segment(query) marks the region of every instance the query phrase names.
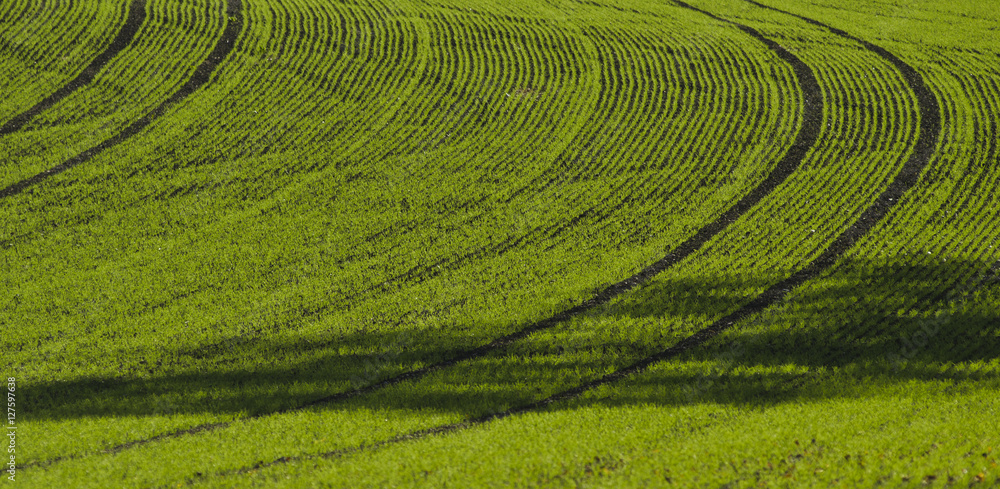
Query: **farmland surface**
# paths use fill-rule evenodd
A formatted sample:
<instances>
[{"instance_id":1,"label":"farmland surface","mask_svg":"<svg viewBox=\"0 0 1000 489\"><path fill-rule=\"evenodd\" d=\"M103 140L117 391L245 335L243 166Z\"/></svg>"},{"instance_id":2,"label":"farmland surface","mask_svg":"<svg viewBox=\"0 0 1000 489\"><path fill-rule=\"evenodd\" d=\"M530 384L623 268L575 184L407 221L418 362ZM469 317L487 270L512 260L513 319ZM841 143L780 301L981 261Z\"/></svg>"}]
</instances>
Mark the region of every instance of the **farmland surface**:
<instances>
[{"instance_id":1,"label":"farmland surface","mask_svg":"<svg viewBox=\"0 0 1000 489\"><path fill-rule=\"evenodd\" d=\"M5 428L17 461L3 477L29 487L1000 487L1000 7L984 0L508 0L0 0L0 348L9 408Z\"/></svg>"}]
</instances>

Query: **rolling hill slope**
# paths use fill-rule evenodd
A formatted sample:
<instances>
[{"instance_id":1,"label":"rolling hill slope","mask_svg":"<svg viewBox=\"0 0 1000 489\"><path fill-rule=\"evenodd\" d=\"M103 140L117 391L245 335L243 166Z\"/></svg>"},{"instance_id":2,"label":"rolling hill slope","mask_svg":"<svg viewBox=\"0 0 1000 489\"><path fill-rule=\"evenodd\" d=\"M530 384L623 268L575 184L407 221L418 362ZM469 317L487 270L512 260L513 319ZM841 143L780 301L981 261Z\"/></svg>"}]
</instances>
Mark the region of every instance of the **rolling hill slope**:
<instances>
[{"instance_id":1,"label":"rolling hill slope","mask_svg":"<svg viewBox=\"0 0 1000 489\"><path fill-rule=\"evenodd\" d=\"M1000 16L981 3L761 0L483 2L476 0L138 0L101 5L37 0L4 0L0 19L0 184L1 322L4 372L16 390L16 479L31 487L89 487L718 486L999 485L1000 339L1000 135Z\"/></svg>"}]
</instances>

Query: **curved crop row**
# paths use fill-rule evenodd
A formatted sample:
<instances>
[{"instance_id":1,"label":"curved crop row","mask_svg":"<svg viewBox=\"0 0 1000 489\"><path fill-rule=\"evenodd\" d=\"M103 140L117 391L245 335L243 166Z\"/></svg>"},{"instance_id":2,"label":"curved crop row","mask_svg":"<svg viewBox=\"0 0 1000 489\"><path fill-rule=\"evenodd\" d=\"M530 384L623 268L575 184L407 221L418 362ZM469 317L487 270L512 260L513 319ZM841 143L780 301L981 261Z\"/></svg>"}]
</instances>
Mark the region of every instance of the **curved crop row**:
<instances>
[{"instance_id":1,"label":"curved crop row","mask_svg":"<svg viewBox=\"0 0 1000 489\"><path fill-rule=\"evenodd\" d=\"M723 91L719 92L719 97L724 97L728 98L729 93L728 95L727 91ZM736 74L730 75L730 76L734 78L740 78L739 73L734 73ZM192 300L197 300L200 298L196 295L191 297ZM691 139L687 139L684 141L695 141L696 138L689 138ZM743 56L733 56L733 58L738 58ZM283 295L285 296L277 296L280 297L288 297L288 295ZM762 117L759 119L763 120L767 120ZM681 194L678 198L682 198ZM703 142L700 140L698 140L698 142ZM302 290L301 286L299 290ZM314 356L317 353L313 353ZM307 290L309 289L304 289Z\"/></svg>"},{"instance_id":2,"label":"curved crop row","mask_svg":"<svg viewBox=\"0 0 1000 489\"><path fill-rule=\"evenodd\" d=\"M856 239L851 232L859 226L871 227L876 222L865 222L862 217L861 221L856 222L849 230L841 234L828 250L814 260L806 269L775 285L770 286L762 296L737 312L714 322L711 326L659 354L648 357L628 367L577 388L546 398L541 401L529 403L524 407L504 411L498 415L489 414L475 419L470 423L475 424L542 406L556 400L573 397L589 389L634 373L656 361L674 355L702 342L748 315L750 311L760 310L784 296L790 288L798 286L808 278L822 272L834 263L829 258L832 254L843 253L846 248L836 246L844 241L851 242ZM505 379L512 383L514 379L535 378L539 375L526 375L524 367L500 358L486 358L478 368L486 377L470 379L470 369L436 376L426 381L427 387L418 386L396 389L402 392L388 392L372 402L376 405L381 405L401 396L408 397L405 393L410 390L421 392L431 387L438 391L449 385L457 396L464 385L495 385L505 390L505 401L524 405L525 394L516 395L517 390L537 390L547 388L555 390L561 383L551 374L543 376L546 381L539 384L532 383L526 385L503 383ZM937 138L937 125L930 121L926 109L923 113L924 123L930 127L923 127L917 146L921 148ZM427 434L438 433L469 425L464 423L417 431L411 435L402 435L389 441L405 440ZM897 183L906 181L905 166L904 172L896 176L895 183L883 192L879 201L885 201L888 194L898 198ZM628 338L622 338L621 331L616 327L609 330L614 336L602 342L606 347L609 343L619 345ZM466 399L464 407L474 413L479 409L490 409L491 403L487 401L472 405ZM911 157L906 166L915 161L926 163L927 155L918 154ZM540 343L550 346L559 341L559 338L548 338ZM343 451L329 452L329 456L350 453L351 450ZM871 205L863 216L870 214L875 205L885 205L880 203ZM545 356L551 356L550 347L541 352ZM767 287L766 281L753 287ZM921 94L920 103L926 103L927 99ZM828 99L837 99L837 95L828 95ZM511 367L501 367L505 363L513 363ZM497 377L498 371L504 372L505 376ZM909 184L903 183L901 188L905 190ZM581 375L578 369L571 374ZM529 399L538 395L533 392ZM406 407L411 407L412 402L408 402ZM570 358L571 362L580 360ZM570 327L570 334L574 333ZM549 364L551 360L543 362Z\"/></svg>"},{"instance_id":3,"label":"curved crop row","mask_svg":"<svg viewBox=\"0 0 1000 489\"><path fill-rule=\"evenodd\" d=\"M731 99L731 95L728 90L719 90L717 97L723 100L727 100ZM703 140L693 137L680 139L686 144L697 143L703 143ZM751 120L765 120L765 118L750 114ZM738 70L734 73L728 75L737 79L741 78ZM709 103L705 103L703 109L704 110L709 111L705 107L709 109L714 108ZM621 113L626 114L627 107L621 107L622 111ZM283 353L294 354L293 348L286 352L280 352ZM335 370L343 370L344 367L350 367L347 365L343 365ZM678 198L684 198L683 194L675 196ZM732 132L736 132L739 128L734 127ZM728 83L719 83L720 86L724 86ZM317 351L310 354L312 355L316 355ZM724 134L720 136L729 136L729 134ZM694 167L697 169L703 169L700 167ZM279 353L272 350L272 353ZM759 46L757 49L761 49ZM683 151L687 153L687 150ZM682 151L683 147L681 147Z\"/></svg>"},{"instance_id":4,"label":"curved crop row","mask_svg":"<svg viewBox=\"0 0 1000 489\"><path fill-rule=\"evenodd\" d=\"M5 17L0 23L0 69L6 74L0 82L0 94L5 102L0 105L0 135L9 131L11 118L38 103L78 77L93 59L108 48L118 32L122 30L129 11L129 4L116 5L87 2L36 2L21 0L14 2L6 2L3 9Z\"/></svg>"},{"instance_id":5,"label":"curved crop row","mask_svg":"<svg viewBox=\"0 0 1000 489\"><path fill-rule=\"evenodd\" d=\"M214 95L214 99L208 99L211 100L219 100L219 95L232 91L234 87L240 87L239 83L245 80L240 80L228 80L227 86L218 87L221 84L215 84L209 87L208 93L198 99L201 99ZM242 53L238 53L237 58L240 58L236 62L246 62L255 63L257 59L252 51L249 56L243 57L241 58ZM360 51L351 54L355 60L360 59L367 59L367 53ZM266 14L268 10L265 8L263 9L250 11L248 16L251 18L262 13ZM88 322L87 329L81 332L86 332L88 329L92 333L103 336L106 332L94 332L90 325L98 324L93 322ZM106 218L109 227L113 227L115 222L115 216L111 215L106 216L101 216ZM54 310L58 310L59 304L44 304L43 302L42 306L47 307L50 311ZM141 303L138 301L132 301L126 308L132 308ZM196 108L202 108L197 106L197 99L192 98L189 103L191 103ZM104 312L109 313L114 314L120 311L125 311L129 309L124 308L118 311L114 310ZM114 158L115 154L115 151L109 151L107 157ZM56 343L61 339L58 339L54 342L50 341L47 343L58 348ZM14 313L22 314L27 310L25 309L15 310ZM105 274L104 277L111 278L115 276L113 271L109 274ZM115 243L112 239L110 243L113 246L120 246L120 243ZM135 190L142 191L148 191L150 190L140 187ZM109 271L107 270L98 270L97 273L102 274ZM265 55L268 48L265 43L263 47ZM277 40L280 42L283 36L279 33ZM74 257L68 257L69 259L67 263L72 263ZM108 191L116 190L116 187L108 187ZM69 328L61 330L66 332L73 331ZM86 198L87 195L77 196L76 198ZM50 331L60 331L59 326L56 326L56 329ZM181 136L187 131L178 131ZM359 24L365 24L364 20L360 20ZM261 47L254 47L253 49L261 50ZM210 134L205 134L204 137L210 137ZM268 93L264 92L263 96L266 97ZM386 58L387 62L391 57L387 56ZM263 21L259 25L266 25ZM58 335L61 336L66 333L63 333ZM253 102L252 98L251 100L247 102ZM35 236L36 239L41 236ZM264 41L268 41L265 37ZM101 203L101 200L96 201ZM167 168L168 171L172 169ZM159 192L159 190L154 191ZM95 319L91 317L90 319Z\"/></svg>"},{"instance_id":6,"label":"curved crop row","mask_svg":"<svg viewBox=\"0 0 1000 489\"><path fill-rule=\"evenodd\" d=\"M78 75L34 105L16 115L0 127L0 135L8 134L18 131L36 116L59 102L81 87L90 83L98 72L122 50L130 44L145 19L145 0L133 0L128 8L128 13L121 28L106 49L96 56L90 62Z\"/></svg>"},{"instance_id":7,"label":"curved crop row","mask_svg":"<svg viewBox=\"0 0 1000 489\"><path fill-rule=\"evenodd\" d=\"M216 1L204 0L201 5L181 5L170 1L149 2L146 20L129 46L100 70L91 83L74 91L36 116L18 131L3 136L4 158L1 163L4 171L0 180L5 199L13 194L15 188L23 188L28 180L43 175L51 175L52 170L107 142L141 118L148 118L151 112L167 100L193 76L199 60L207 55L222 32L222 5ZM201 29L185 29L177 20L197 23ZM18 227L21 232L30 231L22 222ZM133 83L140 76L145 83ZM177 52L185 53L179 56L171 54Z\"/></svg>"},{"instance_id":8,"label":"curved crop row","mask_svg":"<svg viewBox=\"0 0 1000 489\"><path fill-rule=\"evenodd\" d=\"M941 104L941 142L915 186L855 248L851 258L841 260L822 277L808 283L782 303L747 320L700 351L694 351L635 378L628 385L594 392L581 405L628 402L688 403L692 401L722 403L760 402L753 394L808 402L861 394L868 411L874 409L876 397L869 390L894 391L907 398L929 396L943 383L947 397L953 397L952 386L989 396L990 379L996 379L996 292L1000 279L1000 260L995 231L1000 225L996 194L976 190L982 185L996 185L997 179L996 126L991 120L1000 99L997 75L984 68L986 56L954 49L933 53L900 42L891 49L917 68ZM852 26L866 25L858 15L849 20ZM922 467L928 462L906 458L913 467ZM893 411L891 417L907 419L907 411ZM836 440L820 439L830 449L836 450ZM890 422L876 416L880 431ZM960 438L960 430L950 429L949 436ZM670 446L677 450L685 441L677 440ZM949 469L963 464L955 459Z\"/></svg>"},{"instance_id":9,"label":"curved crop row","mask_svg":"<svg viewBox=\"0 0 1000 489\"><path fill-rule=\"evenodd\" d=\"M430 434L446 432L544 406L554 401L571 399L587 391L641 371L657 361L673 357L703 343L753 313L761 311L786 296L789 290L803 284L807 279L824 272L832 266L836 255L841 254L863 234L855 235L851 233L860 227L865 233L886 214L885 210L871 212L878 206L892 207L898 204L898 198L917 182L909 179L907 171L916 164L918 174L929 161L931 155L923 153L929 145L933 147L939 137L940 124L935 120L937 107L926 88L919 79L909 81L920 103L922 126L916 145L917 152L910 157L903 169L875 203L863 213L862 218L841 235L827 250L802 271L770 288L757 299L735 313L716 321L709 327L662 352L639 361L628 367L576 388L509 410L476 418L469 422L441 426L391 438L387 442L410 440ZM504 377L497 378L498 365L505 362L498 358L483 363L483 372L488 372L495 385L509 391L527 387L537 390L540 384L522 386L503 383ZM433 379L428 383L439 390L445 385L469 382L468 371L455 376ZM510 380L534 377L526 374L523 368L509 369ZM347 455L355 450L332 451L323 456L336 456ZM542 385L560 385L552 375L547 375ZM402 393L390 393L374 404L382 404ZM490 385L485 378L472 380L471 384L479 386ZM363 450L366 444L377 448L388 442L369 443L361 444ZM887 60L896 65L903 64L899 59L886 56ZM290 458L282 457L270 466L284 464ZM879 216L867 222L863 218L870 215ZM517 403L516 396L507 395L508 400ZM622 339L618 336L610 339L618 343ZM542 342L551 345L554 339ZM417 393L425 390L416 387ZM887 200L897 200L890 204ZM469 409L467 399L464 404Z\"/></svg>"},{"instance_id":10,"label":"curved crop row","mask_svg":"<svg viewBox=\"0 0 1000 489\"><path fill-rule=\"evenodd\" d=\"M892 393L903 382L977 379L994 372L995 314L988 311L998 223L996 153L997 72L983 46L928 51L865 27L854 34L835 29L857 13L827 9L830 25L753 1L713 0L657 6L642 1L484 4L468 0L338 2L294 0L244 4L242 31L225 60L206 60L187 82L137 90L118 120L108 116L117 94L188 41L147 29L102 76L3 142L19 155L77 135L83 149L113 133L112 142L80 164L5 198L0 250L9 268L0 281L13 292L0 309L0 320L19 326L2 343L33 404L27 474L42 484L71 480L94 485L123 477L141 484L230 483L268 465L264 482L295 474L298 459L344 457L319 473L343 475L372 461L394 467L417 447L436 447L419 464L437 469L450 461L447 445L536 425L551 431L567 403L585 413L639 403L660 403L664 414L705 413L691 399L735 405L796 397L825 399L836 381L863 393L863 375ZM162 17L206 39L234 21L174 2ZM952 345L911 343L941 311L963 318ZM402 445L362 458L350 454L476 425L461 435ZM118 468L84 481L85 468L102 464ZM716 431L723 422L705 416L697 425ZM217 451L219 440L252 450ZM211 458L175 457L180 452L211 452ZM58 159L45 153L25 166ZM382 477L355 473L354 482Z\"/></svg>"}]
</instances>

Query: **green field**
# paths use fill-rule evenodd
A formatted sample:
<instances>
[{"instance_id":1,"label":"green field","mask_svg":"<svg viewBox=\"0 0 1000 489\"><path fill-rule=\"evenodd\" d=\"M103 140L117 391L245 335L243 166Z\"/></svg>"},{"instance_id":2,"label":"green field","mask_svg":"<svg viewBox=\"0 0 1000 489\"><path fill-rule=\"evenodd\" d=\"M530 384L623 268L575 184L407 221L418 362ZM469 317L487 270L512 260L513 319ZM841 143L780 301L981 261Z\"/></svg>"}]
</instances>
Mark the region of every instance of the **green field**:
<instances>
[{"instance_id":1,"label":"green field","mask_svg":"<svg viewBox=\"0 0 1000 489\"><path fill-rule=\"evenodd\" d=\"M3 486L50 488L163 487L1000 487L1000 4L993 0L503 0L0 0L0 349L7 392Z\"/></svg>"}]
</instances>

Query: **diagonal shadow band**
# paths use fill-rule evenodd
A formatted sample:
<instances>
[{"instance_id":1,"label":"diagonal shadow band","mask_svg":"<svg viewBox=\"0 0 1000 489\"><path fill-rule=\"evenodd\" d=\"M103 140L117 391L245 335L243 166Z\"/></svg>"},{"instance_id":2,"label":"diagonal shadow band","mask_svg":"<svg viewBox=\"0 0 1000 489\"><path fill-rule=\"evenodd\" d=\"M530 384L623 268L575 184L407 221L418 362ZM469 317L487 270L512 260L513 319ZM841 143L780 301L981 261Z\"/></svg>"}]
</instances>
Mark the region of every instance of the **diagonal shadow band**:
<instances>
[{"instance_id":1,"label":"diagonal shadow band","mask_svg":"<svg viewBox=\"0 0 1000 489\"><path fill-rule=\"evenodd\" d=\"M137 134L165 113L171 107L184 99L210 81L211 74L236 46L237 37L243 29L242 0L225 0L228 21L222 35L209 55L196 69L193 75L180 89L145 116L134 122L120 133L53 168L0 190L0 199L18 194L27 188L44 180L90 160L106 150L121 144ZM27 468L49 465L65 458L55 458L50 460L23 466ZM145 10L134 8L144 0L134 0L130 16L136 12ZM124 49L127 42L118 49Z\"/></svg>"},{"instance_id":2,"label":"diagonal shadow band","mask_svg":"<svg viewBox=\"0 0 1000 489\"><path fill-rule=\"evenodd\" d=\"M922 171L927 165L940 137L941 119L938 102L918 72L899 58L883 49L818 21L809 19L809 23L825 28L837 35L860 43L867 49L888 61L900 71L917 98L921 119L918 139L912 152L902 168L890 184L862 214L858 220L840 235L812 262L788 278L772 286L745 306L670 347L593 381L582 384L537 401L463 422L443 425L407 433L385 441L313 455L281 457L271 462L217 474L222 475L242 474L253 470L309 458L335 458L359 452L373 450L396 443L420 439L432 435L454 432L546 407L551 404L576 398L588 391L604 385L620 381L648 369L651 365L668 360L699 346L742 321L781 301L793 290L832 267L841 256L888 214L899 201L901 196L915 185ZM720 17L679 0L673 0L676 5L702 13L719 21L733 25L771 46L783 49L752 28ZM774 8L765 8L803 18ZM745 0L756 5L762 5L750 0Z\"/></svg>"},{"instance_id":3,"label":"diagonal shadow band","mask_svg":"<svg viewBox=\"0 0 1000 489\"><path fill-rule=\"evenodd\" d=\"M799 166L818 139L821 127L823 107L822 92L812 70L803 62L779 45L750 27L734 24L764 44L780 58L792 66L803 94L802 126L790 149L778 163L768 177L715 220L709 223L661 259L635 274L605 288L586 301L543 320L530 324L511 334L498 338L487 344L459 354L450 359L388 379L366 387L321 398L302 406L303 408L320 404L341 401L406 381L418 379L434 371L486 355L504 348L535 333L552 327L580 314L608 303L614 298L640 287L664 271L676 265L697 251L705 244L750 210L785 181Z\"/></svg>"},{"instance_id":4,"label":"diagonal shadow band","mask_svg":"<svg viewBox=\"0 0 1000 489\"><path fill-rule=\"evenodd\" d=\"M247 421L304 409L322 404L335 403L377 391L404 382L417 380L433 372L499 351L537 332L551 328L569 319L608 303L614 298L640 287L656 276L690 256L769 195L800 167L808 152L817 142L821 128L823 109L822 91L810 67L777 43L767 38L752 28L711 16L716 19L735 26L763 44L780 59L790 65L796 77L803 100L801 126L792 145L766 178L716 219L706 225L659 260L635 274L605 288L586 301L543 320L525 326L515 332L499 338L477 348L456 353L452 358L404 373L364 387L327 396L293 407L242 419ZM120 444L101 452L107 454L113 454L161 440L225 428L234 422L204 423L187 429ZM76 457L59 457L22 466L22 468L41 467Z\"/></svg>"}]
</instances>

